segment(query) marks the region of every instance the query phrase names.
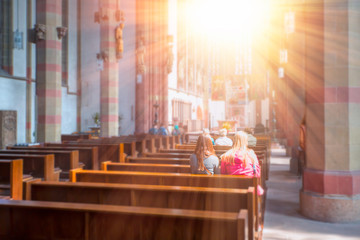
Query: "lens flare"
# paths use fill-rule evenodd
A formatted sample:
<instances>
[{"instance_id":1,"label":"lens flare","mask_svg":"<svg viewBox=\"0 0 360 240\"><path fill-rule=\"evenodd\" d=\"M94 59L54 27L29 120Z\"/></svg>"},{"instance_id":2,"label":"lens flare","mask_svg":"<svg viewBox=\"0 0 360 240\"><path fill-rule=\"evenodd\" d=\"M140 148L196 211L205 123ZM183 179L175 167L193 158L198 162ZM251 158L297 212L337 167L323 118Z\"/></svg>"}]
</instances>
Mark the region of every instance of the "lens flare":
<instances>
[{"instance_id":1,"label":"lens flare","mask_svg":"<svg viewBox=\"0 0 360 240\"><path fill-rule=\"evenodd\" d=\"M189 22L195 32L207 35L209 37L216 37L218 36L232 38L240 38L246 35L251 35L265 30L268 22L269 4L269 0L224 0L220 1L214 0L195 0L188 4Z\"/></svg>"}]
</instances>

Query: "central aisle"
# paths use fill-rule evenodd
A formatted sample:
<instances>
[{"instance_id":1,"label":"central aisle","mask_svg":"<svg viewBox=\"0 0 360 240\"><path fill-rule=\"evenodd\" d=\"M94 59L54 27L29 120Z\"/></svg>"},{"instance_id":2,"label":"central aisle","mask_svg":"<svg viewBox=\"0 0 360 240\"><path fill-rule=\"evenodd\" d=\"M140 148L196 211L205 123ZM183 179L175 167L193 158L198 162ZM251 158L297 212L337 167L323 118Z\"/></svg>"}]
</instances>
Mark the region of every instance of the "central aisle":
<instances>
[{"instance_id":1,"label":"central aisle","mask_svg":"<svg viewBox=\"0 0 360 240\"><path fill-rule=\"evenodd\" d=\"M267 185L268 189L265 212L265 219L263 235L263 240L314 240L318 239L325 240L360 240L360 222L343 224L325 223L308 219L302 216L299 211L299 191L301 187L301 179L289 171L289 162L290 158L285 156L285 149L272 149L270 172L270 176Z\"/></svg>"}]
</instances>

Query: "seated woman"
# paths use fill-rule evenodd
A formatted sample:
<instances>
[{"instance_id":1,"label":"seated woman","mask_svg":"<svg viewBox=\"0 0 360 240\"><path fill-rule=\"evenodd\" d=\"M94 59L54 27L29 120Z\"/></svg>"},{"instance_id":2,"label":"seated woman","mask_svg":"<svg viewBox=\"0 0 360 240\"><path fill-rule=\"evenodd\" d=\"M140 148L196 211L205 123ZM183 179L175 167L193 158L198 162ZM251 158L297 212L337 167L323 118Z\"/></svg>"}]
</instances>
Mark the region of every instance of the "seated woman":
<instances>
[{"instance_id":1,"label":"seated woman","mask_svg":"<svg viewBox=\"0 0 360 240\"><path fill-rule=\"evenodd\" d=\"M248 148L248 136L246 132L240 131L235 134L234 140L232 148L222 155L221 160L221 174L236 175L243 175L253 177L253 176L260 177L260 169L259 162L255 153L253 150ZM261 195L263 194L263 189L258 185L258 194Z\"/></svg>"},{"instance_id":2,"label":"seated woman","mask_svg":"<svg viewBox=\"0 0 360 240\"><path fill-rule=\"evenodd\" d=\"M213 174L218 172L219 164L219 160L215 153L215 151L213 147L212 142L210 138L202 135L201 134L198 138L194 154L193 153L190 157L190 163L191 173L194 174L204 174L213 175Z\"/></svg>"},{"instance_id":3,"label":"seated woman","mask_svg":"<svg viewBox=\"0 0 360 240\"><path fill-rule=\"evenodd\" d=\"M173 136L177 136L181 134L180 131L179 126L177 125L175 125L173 131L172 129L172 134Z\"/></svg>"},{"instance_id":4,"label":"seated woman","mask_svg":"<svg viewBox=\"0 0 360 240\"><path fill-rule=\"evenodd\" d=\"M216 139L215 144L215 145L220 146L231 146L233 145L233 141L225 135L227 135L227 129L224 128L219 131L220 137Z\"/></svg>"}]
</instances>

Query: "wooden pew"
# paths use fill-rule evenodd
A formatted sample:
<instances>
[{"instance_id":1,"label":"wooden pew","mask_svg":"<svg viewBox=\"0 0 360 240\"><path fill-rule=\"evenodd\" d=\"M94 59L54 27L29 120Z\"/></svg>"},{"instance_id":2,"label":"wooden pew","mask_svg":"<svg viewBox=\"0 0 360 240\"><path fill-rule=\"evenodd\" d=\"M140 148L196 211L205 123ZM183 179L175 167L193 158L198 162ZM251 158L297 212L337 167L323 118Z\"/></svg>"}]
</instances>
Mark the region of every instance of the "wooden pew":
<instances>
[{"instance_id":1,"label":"wooden pew","mask_svg":"<svg viewBox=\"0 0 360 240\"><path fill-rule=\"evenodd\" d=\"M116 141L123 142L135 142L136 144L136 149L137 155L147 152L156 152L158 148L159 149L163 149L166 148L173 138L177 139L172 136L166 136L169 140L164 139L165 136L149 135L145 135L141 134L143 135L136 135L124 136L108 138L104 138L103 140L107 139L107 141L114 141L114 138ZM132 154L127 154L130 156L135 156Z\"/></svg>"},{"instance_id":2,"label":"wooden pew","mask_svg":"<svg viewBox=\"0 0 360 240\"><path fill-rule=\"evenodd\" d=\"M189 159L190 157L193 152L192 150L182 149L172 149L168 150L159 150L162 152L158 153L146 153L144 154L144 158L142 158L144 161L149 158L153 158L162 159L167 158L165 159L176 158ZM267 165L266 156L266 152L264 151L255 151L256 154L258 158L262 163L262 174L261 174L265 181L268 177L268 170L269 166ZM223 150L217 150L216 153L217 154L219 158L224 153ZM150 160L154 163L161 161L162 160L156 161L158 160ZM170 160L166 162L171 164Z\"/></svg>"},{"instance_id":3,"label":"wooden pew","mask_svg":"<svg viewBox=\"0 0 360 240\"><path fill-rule=\"evenodd\" d=\"M77 142L71 141L66 143L71 144L75 144L79 143L84 144L122 144L123 150L122 148L123 153L127 155L128 156L137 156L136 141L136 139L129 139L126 137L112 137L110 138L102 138L96 139L82 140L78 140Z\"/></svg>"},{"instance_id":4,"label":"wooden pew","mask_svg":"<svg viewBox=\"0 0 360 240\"><path fill-rule=\"evenodd\" d=\"M263 153L265 156L265 160L263 164L264 168L265 167L264 177L267 181L269 176L270 156L270 151L264 144L263 146L259 146L249 147L249 148L254 150L257 155L259 155L259 153ZM195 150L195 145L193 144L177 144L176 146L176 150L180 150L193 151ZM214 146L216 153L221 155L221 153L226 151L230 149L232 147L228 146ZM160 150L160 152L163 152L163 150Z\"/></svg>"},{"instance_id":5,"label":"wooden pew","mask_svg":"<svg viewBox=\"0 0 360 240\"><path fill-rule=\"evenodd\" d=\"M107 144L87 143L64 143L60 144L56 143L45 143L44 146L49 147L47 146L54 147L64 147L62 146L69 147L98 147L99 164L101 164L101 162L108 161L117 162L121 162L125 161L124 150L124 145L122 144ZM100 166L97 167L100 168Z\"/></svg>"},{"instance_id":6,"label":"wooden pew","mask_svg":"<svg viewBox=\"0 0 360 240\"><path fill-rule=\"evenodd\" d=\"M0 188L3 189L9 189L9 193L8 193L11 199L18 200L22 200L23 194L23 160L21 159L12 159L8 160L4 159L0 159Z\"/></svg>"},{"instance_id":7,"label":"wooden pew","mask_svg":"<svg viewBox=\"0 0 360 240\"><path fill-rule=\"evenodd\" d=\"M68 179L69 177L69 171L72 169L80 168L84 165L81 163L79 163L79 152L76 150L69 151L61 150L63 151L53 150L41 150L33 148L28 149L24 150L18 149L14 150L12 149L4 150L0 150L0 154L19 154L40 155L44 155L53 154L55 158L54 160L55 162L55 168L59 168L62 170L60 174L60 178L64 178Z\"/></svg>"},{"instance_id":8,"label":"wooden pew","mask_svg":"<svg viewBox=\"0 0 360 240\"><path fill-rule=\"evenodd\" d=\"M201 179L201 175L181 174L178 175L178 179L174 176L161 174L149 176L140 172L134 172L134 176L130 174L126 177L132 180L124 181L128 183L147 184L159 184L166 185L165 182L171 185L176 185L181 184L181 186L198 186L197 184L203 184L199 186L206 187L214 187L212 186L205 185L210 183L207 183L205 179ZM261 204L260 209L261 219L257 218L256 224L262 223L263 221L265 205L266 194L258 199L257 203ZM265 169L262 165L262 161L260 161L260 166L262 173L260 178L250 178L254 180L256 188L259 183L266 191L266 186L265 181L263 176L263 172ZM217 178L222 177L226 178L229 177L249 178L244 176L222 175L214 175L209 177ZM101 182L105 179L109 180L115 176L102 176L98 175L99 178L102 179ZM159 159L157 160L155 159L152 161L157 163L164 160L164 159ZM190 175L196 177L193 179L184 179ZM96 178L96 174L95 174L89 178ZM165 159L167 161L175 161L172 159ZM222 185L216 187L227 187ZM210 178L209 182L215 179ZM118 172L121 173L130 173L128 172ZM156 179L156 176L159 176L159 179ZM132 181L140 181L138 182L130 182ZM119 178L120 179L122 178L120 174ZM136 177L138 179L131 179ZM258 208L255 209L259 212ZM148 174L154 174L153 172ZM234 185L232 188L236 188ZM199 176L200 178L195 179ZM196 185L189 185L194 184Z\"/></svg>"},{"instance_id":9,"label":"wooden pew","mask_svg":"<svg viewBox=\"0 0 360 240\"><path fill-rule=\"evenodd\" d=\"M118 171L95 171L78 169L76 170L71 170L70 179L71 182L92 182L115 183L140 184L155 185L185 186L204 187L229 188L247 189L249 187L257 187L260 179L256 178L236 175L212 175L212 176L197 174L165 173L140 172Z\"/></svg>"},{"instance_id":10,"label":"wooden pew","mask_svg":"<svg viewBox=\"0 0 360 240\"><path fill-rule=\"evenodd\" d=\"M162 158L185 158L189 159L189 158L192 153L177 153L175 152L171 153L167 153L159 152L157 153L146 153L141 156L145 157Z\"/></svg>"},{"instance_id":11,"label":"wooden pew","mask_svg":"<svg viewBox=\"0 0 360 240\"><path fill-rule=\"evenodd\" d=\"M190 165L165 164L161 164L137 163L121 163L103 162L102 165L102 170L109 171L130 171L151 172L172 173L191 173L190 169Z\"/></svg>"},{"instance_id":12,"label":"wooden pew","mask_svg":"<svg viewBox=\"0 0 360 240\"><path fill-rule=\"evenodd\" d=\"M105 205L91 204L67 203L32 201L18 201L0 200L0 239L7 239L84 239L88 240L97 239L102 239L106 240L115 239L131 240L136 239L140 240L153 239L176 239L191 240L196 239L203 240L207 239L212 240L224 239L231 240L240 240L247 239L247 210L242 210L237 213L173 209Z\"/></svg>"},{"instance_id":13,"label":"wooden pew","mask_svg":"<svg viewBox=\"0 0 360 240\"><path fill-rule=\"evenodd\" d=\"M82 183L58 182L60 183L41 182L32 184L31 189L31 200L42 201L68 202L117 205L181 209L228 212L238 212L242 209L248 210L249 235L251 240L254 235L255 227L254 228L255 212L254 208L255 200L255 195L254 188L241 189L208 188L192 187L162 186L127 184Z\"/></svg>"},{"instance_id":14,"label":"wooden pew","mask_svg":"<svg viewBox=\"0 0 360 240\"><path fill-rule=\"evenodd\" d=\"M147 151L145 152L149 152L148 151L153 153L157 152L157 150L155 144L155 138L148 138L150 139L146 139L146 147Z\"/></svg>"},{"instance_id":15,"label":"wooden pew","mask_svg":"<svg viewBox=\"0 0 360 240\"><path fill-rule=\"evenodd\" d=\"M80 139L89 139L91 138L91 134L61 134L61 142L68 141L76 141Z\"/></svg>"},{"instance_id":16,"label":"wooden pew","mask_svg":"<svg viewBox=\"0 0 360 240\"><path fill-rule=\"evenodd\" d=\"M169 155L166 159L164 154L164 158L156 157L128 157L126 160L127 163L134 163L141 164L139 163L146 164L144 163L151 164L172 164L189 165L190 163L189 157L187 158L173 158ZM261 185L265 188L266 173L267 171L268 165L267 167L264 155L258 154L257 154L261 170Z\"/></svg>"},{"instance_id":17,"label":"wooden pew","mask_svg":"<svg viewBox=\"0 0 360 240\"><path fill-rule=\"evenodd\" d=\"M7 149L11 149L15 150L19 149L22 150L31 149L42 150L69 151L73 151L75 150L79 152L79 162L85 164L84 169L88 169L99 170L98 148L99 147L78 147L74 146L74 147L70 146L70 147L63 145L65 146L57 147L49 146L45 147L40 145L36 145L36 146L27 147L13 146L8 146Z\"/></svg>"},{"instance_id":18,"label":"wooden pew","mask_svg":"<svg viewBox=\"0 0 360 240\"><path fill-rule=\"evenodd\" d=\"M147 147L146 146L146 140L147 142L146 136L141 136L132 135L128 136L121 136L117 137L105 138L110 143L115 141L118 143L126 143L124 147L125 150L124 150L127 155L130 156L138 156L138 155L148 151ZM129 149L128 150L126 144L130 144L131 148ZM129 151L130 149L130 153Z\"/></svg>"},{"instance_id":19,"label":"wooden pew","mask_svg":"<svg viewBox=\"0 0 360 240\"><path fill-rule=\"evenodd\" d=\"M189 165L190 163L190 162L189 158L161 158L143 157L128 157L127 159L126 157L126 162L133 163L143 163L162 164L174 164Z\"/></svg>"},{"instance_id":20,"label":"wooden pew","mask_svg":"<svg viewBox=\"0 0 360 240\"><path fill-rule=\"evenodd\" d=\"M171 153L176 154L188 154L189 156L194 153L194 149L162 149L157 153L168 153L173 154ZM215 151L218 157L219 156L220 156L226 152L228 150L215 150Z\"/></svg>"},{"instance_id":21,"label":"wooden pew","mask_svg":"<svg viewBox=\"0 0 360 240\"><path fill-rule=\"evenodd\" d=\"M169 149L170 147L170 137L168 136L163 136L162 139L162 143L163 149Z\"/></svg>"},{"instance_id":22,"label":"wooden pew","mask_svg":"<svg viewBox=\"0 0 360 240\"><path fill-rule=\"evenodd\" d=\"M23 159L23 174L30 174L31 176L44 179L46 181L58 181L59 179L60 174L61 170L59 169L55 169L54 164L54 156L53 154L45 155L38 155L16 154L0 154L0 159Z\"/></svg>"}]
</instances>

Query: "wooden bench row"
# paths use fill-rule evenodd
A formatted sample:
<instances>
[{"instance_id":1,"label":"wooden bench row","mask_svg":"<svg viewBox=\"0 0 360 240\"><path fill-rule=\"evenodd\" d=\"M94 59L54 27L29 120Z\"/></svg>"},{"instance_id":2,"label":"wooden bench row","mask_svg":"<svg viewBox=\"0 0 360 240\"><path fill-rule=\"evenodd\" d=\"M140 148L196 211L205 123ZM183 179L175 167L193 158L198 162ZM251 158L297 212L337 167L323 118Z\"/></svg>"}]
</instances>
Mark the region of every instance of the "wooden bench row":
<instances>
[{"instance_id":1,"label":"wooden bench row","mask_svg":"<svg viewBox=\"0 0 360 240\"><path fill-rule=\"evenodd\" d=\"M263 164L266 170L264 173L264 177L267 181L269 176L270 156L270 150L271 148L266 145L256 145L258 146L249 147L249 148L254 150L257 155L259 155L262 151L265 156L265 161ZM164 150L160 150L161 153L181 153L183 154L188 153L188 154L192 153L195 149L195 145L193 144L178 144L174 147L177 149ZM224 153L228 150L231 149L231 146L214 146L214 148L217 154L220 155Z\"/></svg>"},{"instance_id":2,"label":"wooden bench row","mask_svg":"<svg viewBox=\"0 0 360 240\"><path fill-rule=\"evenodd\" d=\"M134 239L144 240L151 239L182 239L186 240L195 239L219 239L240 240L247 239L247 234L248 214L246 210L242 210L238 213L191 210L137 207L121 206L90 204L48 202L36 201L18 201L0 200L0 239L66 239L70 240L81 239L89 240L94 239L102 239L106 240L117 239L131 240Z\"/></svg>"},{"instance_id":3,"label":"wooden bench row","mask_svg":"<svg viewBox=\"0 0 360 240\"><path fill-rule=\"evenodd\" d=\"M195 210L225 212L232 212L236 213L243 209L247 210L249 222L249 235L254 236L255 197L254 188L241 189L208 188L194 187L162 186L127 184L81 183L48 183L44 182L32 184L31 195L31 200L44 201L67 202L130 206L165 208Z\"/></svg>"},{"instance_id":4,"label":"wooden bench row","mask_svg":"<svg viewBox=\"0 0 360 240\"><path fill-rule=\"evenodd\" d=\"M31 184L31 192L28 199L37 200L29 202L25 201L15 206L5 202L0 204L0 215L5 214L11 221L5 226L10 226L10 230L0 228L0 238L24 238L25 231L13 231L11 227L14 219L21 217L24 224L28 224L29 220L24 212L42 216L39 221L45 219L53 221L45 227L41 233L39 228L26 229L28 236L35 238L91 239L93 235L98 239L116 239L120 237L127 239L254 239L256 227L259 223L261 211L256 189L261 179L238 176L217 176L193 175L181 172L190 170L189 164L175 165L174 161L184 160L189 163L188 154L175 153L179 158L174 160L174 154L167 155L168 160L172 160L171 164L159 164L160 161L166 160L165 156L153 156L153 163L140 164L136 163L116 163L99 161L107 171L71 170L69 183L61 183L48 182ZM72 217L73 213L76 219L83 217L84 221L71 222L76 225L64 223L66 216ZM160 222L142 229L142 224L148 221L160 221ZM97 220L103 228L93 230L89 230ZM224 214L232 214L236 219L230 219L228 215L226 221L219 220ZM128 228L111 228L115 224L129 224ZM93 146L112 145L103 143L90 143ZM216 228L212 235L206 235L214 230L211 228L216 223ZM6 220L0 217L0 226ZM177 224L183 224L184 228L178 228ZM127 158L137 160L135 156ZM38 201L56 201L54 202L36 202ZM209 223L216 216L217 220ZM147 156L142 160L149 160ZM96 206L91 203L102 204ZM82 224L79 228L77 224Z\"/></svg>"},{"instance_id":5,"label":"wooden bench row","mask_svg":"<svg viewBox=\"0 0 360 240\"><path fill-rule=\"evenodd\" d=\"M247 189L250 187L257 189L260 179L251 177L226 175L212 175L214 176L173 173L162 173L142 172L108 171L73 170L71 176L71 182L106 183L138 184L147 185L177 186L212 188L224 188ZM257 191L255 191L255 226L257 226L262 220L258 218L263 210L258 208L263 205L257 195Z\"/></svg>"}]
</instances>

